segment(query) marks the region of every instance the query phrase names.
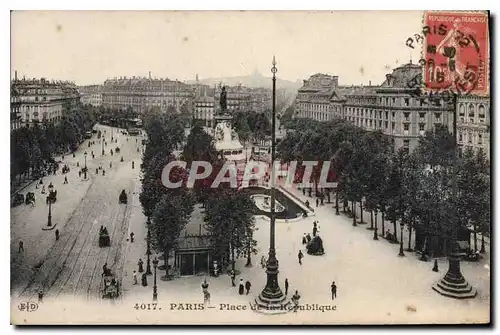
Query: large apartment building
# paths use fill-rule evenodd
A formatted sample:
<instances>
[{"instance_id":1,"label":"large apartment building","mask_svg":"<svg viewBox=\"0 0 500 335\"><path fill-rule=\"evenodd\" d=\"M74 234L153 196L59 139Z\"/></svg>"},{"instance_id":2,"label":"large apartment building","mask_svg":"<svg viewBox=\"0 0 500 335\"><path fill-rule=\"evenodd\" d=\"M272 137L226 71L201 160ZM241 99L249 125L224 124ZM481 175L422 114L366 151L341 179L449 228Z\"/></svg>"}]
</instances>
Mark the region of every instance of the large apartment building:
<instances>
[{"instance_id":1,"label":"large apartment building","mask_svg":"<svg viewBox=\"0 0 500 335\"><path fill-rule=\"evenodd\" d=\"M299 89L295 104L297 109L294 114L294 118L310 118L320 121L327 121L336 118L345 119L360 127L370 130L380 130L384 133L391 136L395 150L403 147L409 152L417 146L419 138L428 130L432 130L436 124L445 124L452 132L454 112L458 109L457 129L459 145L469 146L475 149L483 149L489 158L489 98L467 96L457 99L458 106L454 106L451 102L443 101L439 104L430 104L414 93L414 89L410 88L408 84L412 79L421 74L421 66L410 63L394 69L391 73L387 74L385 80L381 85L375 86L339 86L337 77L317 73L304 82L303 88Z\"/></svg>"},{"instance_id":2,"label":"large apartment building","mask_svg":"<svg viewBox=\"0 0 500 335\"><path fill-rule=\"evenodd\" d=\"M102 105L102 85L90 85L88 86L82 86L78 87L78 90L80 94L81 98L81 103L85 105L89 104L95 107L98 107Z\"/></svg>"},{"instance_id":3,"label":"large apartment building","mask_svg":"<svg viewBox=\"0 0 500 335\"><path fill-rule=\"evenodd\" d=\"M194 111L194 104L196 92L196 87L176 80L139 77L134 77L129 78L124 77L109 79L104 82L102 94L102 105L109 108L124 109L131 108L135 111L141 113L148 110L153 107L158 107L164 112L170 107L174 107L179 113L182 108L186 108L190 111Z\"/></svg>"},{"instance_id":4,"label":"large apartment building","mask_svg":"<svg viewBox=\"0 0 500 335\"><path fill-rule=\"evenodd\" d=\"M49 122L56 123L60 121L64 114L78 103L79 103L80 97L76 86L73 82L48 80L44 78L36 79L17 79L17 72L15 77L11 82L11 129L16 129L22 126L30 126L36 123Z\"/></svg>"}]
</instances>

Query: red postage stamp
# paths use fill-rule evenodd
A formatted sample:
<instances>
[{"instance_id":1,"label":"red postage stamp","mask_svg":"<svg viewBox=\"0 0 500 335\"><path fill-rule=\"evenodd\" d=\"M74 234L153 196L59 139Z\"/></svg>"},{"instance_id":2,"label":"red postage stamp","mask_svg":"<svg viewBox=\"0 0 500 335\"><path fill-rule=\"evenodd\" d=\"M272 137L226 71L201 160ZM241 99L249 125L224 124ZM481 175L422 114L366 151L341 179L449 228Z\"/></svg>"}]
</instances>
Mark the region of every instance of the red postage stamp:
<instances>
[{"instance_id":1,"label":"red postage stamp","mask_svg":"<svg viewBox=\"0 0 500 335\"><path fill-rule=\"evenodd\" d=\"M427 11L424 15L424 24L422 32L424 36L423 54L424 58L424 86L427 91L442 91L447 90L459 94L470 94L485 95L489 94L489 25L487 12L463 12Z\"/></svg>"}]
</instances>

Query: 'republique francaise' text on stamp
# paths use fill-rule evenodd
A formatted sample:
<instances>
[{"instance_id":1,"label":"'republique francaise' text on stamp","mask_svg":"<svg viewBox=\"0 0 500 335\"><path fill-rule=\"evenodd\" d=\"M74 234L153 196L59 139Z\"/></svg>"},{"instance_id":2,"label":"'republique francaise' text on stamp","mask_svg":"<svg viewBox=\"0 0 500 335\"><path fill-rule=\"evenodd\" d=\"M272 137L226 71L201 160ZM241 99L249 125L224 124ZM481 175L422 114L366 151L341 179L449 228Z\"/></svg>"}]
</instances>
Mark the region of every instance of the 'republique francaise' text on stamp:
<instances>
[{"instance_id":1,"label":"'republique francaise' text on stamp","mask_svg":"<svg viewBox=\"0 0 500 335\"><path fill-rule=\"evenodd\" d=\"M489 49L488 12L460 12L438 11L426 11L424 15L424 26L422 32L424 39L423 53L424 57L424 71L423 75L424 87L427 91L446 90L451 90L459 94L469 94L484 95L489 93Z\"/></svg>"}]
</instances>

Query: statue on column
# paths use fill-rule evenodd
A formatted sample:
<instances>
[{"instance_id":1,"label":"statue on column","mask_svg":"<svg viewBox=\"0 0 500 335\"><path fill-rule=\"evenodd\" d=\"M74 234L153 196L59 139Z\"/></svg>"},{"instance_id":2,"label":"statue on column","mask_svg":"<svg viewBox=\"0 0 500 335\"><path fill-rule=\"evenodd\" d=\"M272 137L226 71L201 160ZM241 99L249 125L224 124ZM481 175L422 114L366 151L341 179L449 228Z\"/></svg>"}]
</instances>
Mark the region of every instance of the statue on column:
<instances>
[{"instance_id":1,"label":"statue on column","mask_svg":"<svg viewBox=\"0 0 500 335\"><path fill-rule=\"evenodd\" d=\"M227 111L227 96L226 87L224 86L223 85L222 90L220 95L220 99L221 113L223 113Z\"/></svg>"}]
</instances>

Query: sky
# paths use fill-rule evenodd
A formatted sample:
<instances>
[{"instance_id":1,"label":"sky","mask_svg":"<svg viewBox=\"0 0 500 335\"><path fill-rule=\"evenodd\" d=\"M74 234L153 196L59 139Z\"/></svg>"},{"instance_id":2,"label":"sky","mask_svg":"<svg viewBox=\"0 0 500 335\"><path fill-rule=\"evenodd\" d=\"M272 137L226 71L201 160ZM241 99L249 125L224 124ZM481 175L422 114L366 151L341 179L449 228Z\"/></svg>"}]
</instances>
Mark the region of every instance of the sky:
<instances>
[{"instance_id":1,"label":"sky","mask_svg":"<svg viewBox=\"0 0 500 335\"><path fill-rule=\"evenodd\" d=\"M406 39L422 30L422 11L328 11L318 12L296 11L229 11L225 12L209 11L201 12L183 11L13 11L11 15L11 76L16 69L19 77L73 80L77 85L100 84L107 78L126 76L147 76L150 70L153 77L194 81L196 74L201 78L225 77L247 75L257 71L266 76L271 76L272 56L276 57L279 78L293 81L307 79L311 74L324 73L339 75L339 85L364 84L381 84L392 69L412 59L416 63L420 57L420 50L413 50L405 45Z\"/></svg>"}]
</instances>

